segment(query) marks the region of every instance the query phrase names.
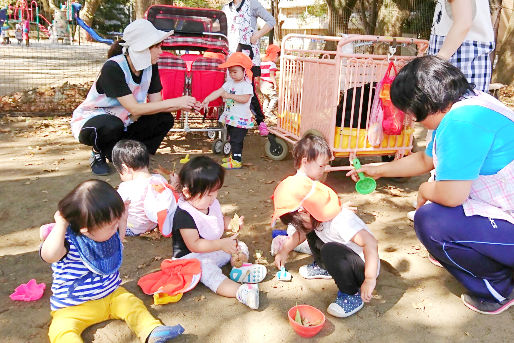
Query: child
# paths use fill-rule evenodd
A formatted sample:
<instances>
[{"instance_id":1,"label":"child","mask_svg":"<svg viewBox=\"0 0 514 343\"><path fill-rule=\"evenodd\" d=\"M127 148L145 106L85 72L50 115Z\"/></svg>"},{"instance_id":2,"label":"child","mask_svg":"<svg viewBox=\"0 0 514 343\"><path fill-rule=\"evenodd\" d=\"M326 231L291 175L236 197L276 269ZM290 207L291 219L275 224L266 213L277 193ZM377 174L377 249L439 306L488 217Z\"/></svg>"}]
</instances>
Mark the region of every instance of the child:
<instances>
[{"instance_id":1,"label":"child","mask_svg":"<svg viewBox=\"0 0 514 343\"><path fill-rule=\"evenodd\" d=\"M222 238L223 232L227 231L230 218L223 216L217 195L224 182L224 170L220 165L210 158L205 156L198 156L186 163L179 173L180 182L182 186L183 197L179 201L173 222L173 258L196 258L202 262L202 271L201 282L214 292L223 296L234 298L253 309L257 309L259 305L259 289L257 283L263 280L267 272L264 266L256 264L244 264L239 268L231 268L230 279L223 275L221 268L230 261L233 267L236 259L246 262L249 256L248 248L244 243L237 240L237 234L226 238ZM248 282L242 285L236 282Z\"/></svg>"},{"instance_id":2,"label":"child","mask_svg":"<svg viewBox=\"0 0 514 343\"><path fill-rule=\"evenodd\" d=\"M30 23L28 20L24 20L22 23L22 38L24 42L25 40L25 44L28 48L29 44L29 39Z\"/></svg>"},{"instance_id":3,"label":"child","mask_svg":"<svg viewBox=\"0 0 514 343\"><path fill-rule=\"evenodd\" d=\"M23 44L22 43L23 38L23 34L22 29L20 24L18 22L15 27L15 37L17 40L19 45Z\"/></svg>"},{"instance_id":4,"label":"child","mask_svg":"<svg viewBox=\"0 0 514 343\"><path fill-rule=\"evenodd\" d=\"M149 154L145 144L134 140L122 140L117 142L112 151L112 161L122 180L118 188L118 192L124 201L129 200L126 236L137 236L154 228L158 225L163 235L168 236L171 234L171 220L168 225L164 225L164 220L167 215L172 216L176 207L176 201L178 194L175 195L173 191L178 180L170 180L174 185L170 186L163 176L149 173Z\"/></svg>"},{"instance_id":5,"label":"child","mask_svg":"<svg viewBox=\"0 0 514 343\"><path fill-rule=\"evenodd\" d=\"M294 166L297 171L297 175L301 175L309 177L312 181L322 181L326 175L326 169L330 162L333 158L333 154L327 141L320 135L308 131L295 145L292 153L294 162ZM313 263L300 267L299 274L306 279L331 279L330 275L325 269L323 264L319 265L319 249L315 248L314 251L310 249L311 241L315 241L316 237L314 233L307 234L307 241L303 242L294 248L294 250L302 253L315 254ZM285 241L286 237L277 236L272 242L272 255L276 254ZM290 237L297 231L293 225L288 225L287 232Z\"/></svg>"},{"instance_id":6,"label":"child","mask_svg":"<svg viewBox=\"0 0 514 343\"><path fill-rule=\"evenodd\" d=\"M54 215L55 225L42 244L40 252L41 258L52 265L53 274L52 295L50 299L52 320L49 330L50 342L82 342L81 335L82 331L91 325L112 319L124 319L141 341L150 343L163 342L182 334L184 330L182 326L164 326L148 312L142 301L120 286L121 281L119 271L122 261L122 244L120 238L123 234L126 226L127 210L120 196L108 183L98 180L91 180L80 183L58 203L58 210Z\"/></svg>"},{"instance_id":7,"label":"child","mask_svg":"<svg viewBox=\"0 0 514 343\"><path fill-rule=\"evenodd\" d=\"M266 49L266 54L261 63L261 75L260 90L264 98L263 107L265 117L266 116L272 116L277 104L278 99L277 90L277 83L275 75L277 68L276 64L278 61L280 50L279 46L272 44Z\"/></svg>"},{"instance_id":8,"label":"child","mask_svg":"<svg viewBox=\"0 0 514 343\"><path fill-rule=\"evenodd\" d=\"M226 125L231 146L231 157L223 160L222 166L226 169L238 169L242 168L242 160L243 142L249 128L253 128L252 114L250 110L250 103L253 92L253 88L250 81L252 76L251 71L252 63L249 57L240 52L236 52L228 57L226 62L217 66L220 68L228 68L229 72L229 77L222 87L215 91L205 98L202 104L205 108L212 101L221 96L225 102L225 110L218 120Z\"/></svg>"},{"instance_id":9,"label":"child","mask_svg":"<svg viewBox=\"0 0 514 343\"><path fill-rule=\"evenodd\" d=\"M315 240L309 240L309 244L312 250L318 249L320 253L315 259L319 258L318 263L324 263L329 274L335 281L339 291L335 302L330 304L327 310L331 315L338 317L347 317L359 311L363 306L363 302L369 302L376 284L379 267L379 260L376 240L365 224L349 209L341 208L337 194L328 187L303 175L288 176L275 189L273 200L275 209L272 221L273 225L278 218L286 225L292 224L297 230L285 243L275 257L275 263L278 268L283 267L291 250L306 239L306 235L315 232Z\"/></svg>"}]
</instances>

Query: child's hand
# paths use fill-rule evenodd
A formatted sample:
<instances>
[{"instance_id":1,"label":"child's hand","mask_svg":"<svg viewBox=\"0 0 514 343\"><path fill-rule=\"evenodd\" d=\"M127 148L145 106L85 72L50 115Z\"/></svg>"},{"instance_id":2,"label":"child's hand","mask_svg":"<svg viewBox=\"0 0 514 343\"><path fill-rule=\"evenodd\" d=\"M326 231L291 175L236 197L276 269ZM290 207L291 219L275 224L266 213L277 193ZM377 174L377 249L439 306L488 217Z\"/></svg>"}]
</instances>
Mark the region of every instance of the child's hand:
<instances>
[{"instance_id":1,"label":"child's hand","mask_svg":"<svg viewBox=\"0 0 514 343\"><path fill-rule=\"evenodd\" d=\"M169 184L177 191L179 191L180 185L180 180L178 174L172 172L172 173L169 174Z\"/></svg>"},{"instance_id":2,"label":"child's hand","mask_svg":"<svg viewBox=\"0 0 514 343\"><path fill-rule=\"evenodd\" d=\"M346 201L348 202L343 203L342 207L351 211L355 213L357 212L357 207L355 206L354 205L351 201Z\"/></svg>"},{"instance_id":3,"label":"child's hand","mask_svg":"<svg viewBox=\"0 0 514 343\"><path fill-rule=\"evenodd\" d=\"M66 227L68 227L69 223L68 222L62 215L59 210L57 210L54 215L54 219L56 224L59 225Z\"/></svg>"},{"instance_id":4,"label":"child's hand","mask_svg":"<svg viewBox=\"0 0 514 343\"><path fill-rule=\"evenodd\" d=\"M361 297L364 302L369 302L372 298L372 293L376 285L376 278L366 278L361 286Z\"/></svg>"},{"instance_id":5,"label":"child's hand","mask_svg":"<svg viewBox=\"0 0 514 343\"><path fill-rule=\"evenodd\" d=\"M239 217L239 226L240 228L243 227L244 223L244 216L240 216L242 217Z\"/></svg>"},{"instance_id":6,"label":"child's hand","mask_svg":"<svg viewBox=\"0 0 514 343\"><path fill-rule=\"evenodd\" d=\"M220 239L220 249L227 253L232 254L236 253L238 251L237 246L237 238L238 234L235 234L229 237Z\"/></svg>"},{"instance_id":7,"label":"child's hand","mask_svg":"<svg viewBox=\"0 0 514 343\"><path fill-rule=\"evenodd\" d=\"M275 257L275 264L278 269L280 269L284 266L287 261L288 255L288 253L285 253L281 251L277 253Z\"/></svg>"}]
</instances>

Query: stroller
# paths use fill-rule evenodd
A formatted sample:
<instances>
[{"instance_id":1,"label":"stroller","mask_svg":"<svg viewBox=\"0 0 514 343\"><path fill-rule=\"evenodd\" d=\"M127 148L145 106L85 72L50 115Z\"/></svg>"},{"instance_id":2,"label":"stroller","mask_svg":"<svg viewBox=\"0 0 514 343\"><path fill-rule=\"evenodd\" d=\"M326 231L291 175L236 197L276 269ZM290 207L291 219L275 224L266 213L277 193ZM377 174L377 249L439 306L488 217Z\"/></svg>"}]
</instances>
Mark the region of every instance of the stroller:
<instances>
[{"instance_id":1,"label":"stroller","mask_svg":"<svg viewBox=\"0 0 514 343\"><path fill-rule=\"evenodd\" d=\"M146 17L157 29L165 31L174 30L174 34L162 42L163 52L158 61L159 73L163 87L162 94L163 99L173 98L188 95L192 96L201 102L211 93L223 85L226 73L225 69L219 69L218 65L224 62L228 53L227 22L225 14L219 10L179 7L167 5L153 5L147 10ZM219 98L208 104L208 108L199 112L193 112L177 111L176 118L179 128L174 128L170 131L197 132L206 132L209 139L215 139L212 145L213 152L217 154L222 153L226 155L230 154L230 144L227 138L226 128L218 121L219 116L223 111L223 100Z\"/></svg>"}]
</instances>

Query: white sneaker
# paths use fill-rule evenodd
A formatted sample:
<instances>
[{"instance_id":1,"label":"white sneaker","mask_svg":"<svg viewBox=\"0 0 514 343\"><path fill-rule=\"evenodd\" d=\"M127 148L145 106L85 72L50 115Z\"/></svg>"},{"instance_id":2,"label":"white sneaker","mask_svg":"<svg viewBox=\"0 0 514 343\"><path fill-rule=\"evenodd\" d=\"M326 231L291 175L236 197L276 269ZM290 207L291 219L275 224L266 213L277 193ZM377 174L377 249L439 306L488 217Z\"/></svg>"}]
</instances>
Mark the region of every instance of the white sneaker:
<instances>
[{"instance_id":1,"label":"white sneaker","mask_svg":"<svg viewBox=\"0 0 514 343\"><path fill-rule=\"evenodd\" d=\"M266 266L258 264L244 263L240 268L233 267L230 273L230 279L236 282L245 283L253 283L251 284L262 282L266 276L267 272Z\"/></svg>"},{"instance_id":2,"label":"white sneaker","mask_svg":"<svg viewBox=\"0 0 514 343\"><path fill-rule=\"evenodd\" d=\"M409 211L407 214L407 218L411 220L412 221L414 221L414 217L416 213L416 210L412 210L414 211Z\"/></svg>"},{"instance_id":3,"label":"white sneaker","mask_svg":"<svg viewBox=\"0 0 514 343\"><path fill-rule=\"evenodd\" d=\"M257 284L242 284L238 289L236 296L237 300L249 307L255 310L259 308L259 288Z\"/></svg>"}]
</instances>

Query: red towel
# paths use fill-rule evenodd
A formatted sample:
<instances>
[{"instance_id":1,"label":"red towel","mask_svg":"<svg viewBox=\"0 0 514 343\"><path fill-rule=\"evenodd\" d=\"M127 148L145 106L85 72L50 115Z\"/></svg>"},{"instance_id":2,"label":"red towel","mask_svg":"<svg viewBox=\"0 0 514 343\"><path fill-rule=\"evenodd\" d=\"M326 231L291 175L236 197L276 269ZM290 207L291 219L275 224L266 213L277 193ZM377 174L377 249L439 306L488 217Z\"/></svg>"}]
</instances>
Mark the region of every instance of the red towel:
<instances>
[{"instance_id":1,"label":"red towel","mask_svg":"<svg viewBox=\"0 0 514 343\"><path fill-rule=\"evenodd\" d=\"M161 271L155 272L144 276L139 279L138 284L144 293L150 295L162 292L172 296L180 293L184 293L194 288L200 280L201 274L201 264L199 260L195 259L175 259L177 260L166 259L161 264Z\"/></svg>"}]
</instances>

